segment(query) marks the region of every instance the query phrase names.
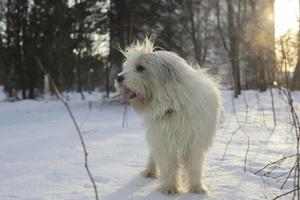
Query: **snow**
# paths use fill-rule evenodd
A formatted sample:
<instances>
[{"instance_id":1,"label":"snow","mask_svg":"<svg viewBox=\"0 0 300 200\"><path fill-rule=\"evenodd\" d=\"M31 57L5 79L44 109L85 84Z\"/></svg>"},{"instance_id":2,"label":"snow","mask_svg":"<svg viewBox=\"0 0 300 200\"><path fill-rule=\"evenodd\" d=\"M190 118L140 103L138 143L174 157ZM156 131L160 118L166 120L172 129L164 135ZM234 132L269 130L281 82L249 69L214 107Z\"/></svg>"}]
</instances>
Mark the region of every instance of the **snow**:
<instances>
[{"instance_id":1,"label":"snow","mask_svg":"<svg viewBox=\"0 0 300 200\"><path fill-rule=\"evenodd\" d=\"M142 125L142 119L130 108L128 112L128 127L122 128L123 113L124 109L123 105L107 103L101 104L102 94L95 92L91 94L86 93L87 100L81 100L78 93L67 93L69 103L83 134L89 154L89 164L97 185L100 199L107 200L118 200L123 199L163 200L230 199L270 199L291 189L293 180L289 180L283 190L279 189L283 181L273 178L292 167L295 158L289 158L268 177L254 174L260 169L270 162L295 153L296 147L294 142L295 138L290 125L291 119L288 108L283 96L276 89L274 93L277 123L274 129L271 101L269 92L260 93L256 91L247 91L238 99L234 101L236 115L233 112L231 91L223 91L224 100L224 110L221 124L213 145L207 157L204 181L209 190L209 195L185 193L171 196L160 193L157 189L159 184L158 180L142 178L140 174L146 164L148 151L145 139L145 131ZM18 199L31 200L47 199L80 200L94 199L93 189L84 168L83 151L77 134L69 116L61 102L53 99L43 100L27 100L15 102L4 101L4 94L0 93L0 200ZM295 103L299 112L300 93L292 93L296 97ZM248 146L249 137L249 151L247 157L246 173L244 169L245 156ZM228 146L223 160L223 154L231 137L231 142ZM246 107L244 98L248 105L248 113L246 117Z\"/></svg>"}]
</instances>

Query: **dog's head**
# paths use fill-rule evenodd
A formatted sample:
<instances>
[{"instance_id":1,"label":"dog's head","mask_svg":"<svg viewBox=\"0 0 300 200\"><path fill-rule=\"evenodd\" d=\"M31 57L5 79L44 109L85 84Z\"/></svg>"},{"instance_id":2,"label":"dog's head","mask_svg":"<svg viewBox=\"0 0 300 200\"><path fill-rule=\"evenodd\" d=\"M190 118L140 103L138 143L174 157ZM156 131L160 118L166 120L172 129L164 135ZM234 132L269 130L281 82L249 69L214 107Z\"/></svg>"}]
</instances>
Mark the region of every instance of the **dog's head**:
<instances>
[{"instance_id":1,"label":"dog's head","mask_svg":"<svg viewBox=\"0 0 300 200\"><path fill-rule=\"evenodd\" d=\"M175 68L176 63L175 54L167 51L154 51L153 42L147 38L142 43L138 42L127 48L123 51L125 57L125 61L123 64L123 71L117 75L115 85L118 92L122 95L123 101L131 103L137 112L143 112L149 104L155 100L162 100L162 96L166 94L169 85L179 81L179 74Z\"/></svg>"}]
</instances>

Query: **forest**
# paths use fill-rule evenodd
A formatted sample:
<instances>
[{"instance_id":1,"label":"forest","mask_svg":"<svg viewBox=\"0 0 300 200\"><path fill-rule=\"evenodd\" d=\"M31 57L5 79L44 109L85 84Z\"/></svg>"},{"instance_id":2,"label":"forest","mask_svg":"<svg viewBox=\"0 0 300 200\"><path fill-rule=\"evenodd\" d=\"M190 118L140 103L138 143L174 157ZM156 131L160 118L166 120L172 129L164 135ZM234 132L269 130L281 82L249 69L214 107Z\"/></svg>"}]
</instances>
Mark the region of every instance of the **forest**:
<instances>
[{"instance_id":1,"label":"forest","mask_svg":"<svg viewBox=\"0 0 300 200\"><path fill-rule=\"evenodd\" d=\"M92 91L96 89L106 92L107 97L110 91L114 90L113 83L116 75L121 69L123 57L119 50L135 41L142 40L147 36L154 37L158 47L178 53L191 63L198 63L202 68L207 68L210 73L215 74L220 78L224 87L234 89L236 98L240 93L242 89L258 89L262 91L273 86L274 81L279 84L283 84L286 71L281 61L276 56L276 48L280 39L275 37L274 0L259 1L253 0L185 0L146 1L128 0L124 1L80 0L71 1L63 0L48 1L44 0L5 0L0 2L0 84L4 86L5 91L9 99L31 99L41 96L44 91L44 75L40 72L36 59L40 60L62 91ZM299 62L294 62L297 67L294 74L289 74L289 84L292 89L300 89L299 76L300 71ZM294 49L298 49L299 44L294 44ZM281 39L285 45L288 39Z\"/></svg>"}]
</instances>

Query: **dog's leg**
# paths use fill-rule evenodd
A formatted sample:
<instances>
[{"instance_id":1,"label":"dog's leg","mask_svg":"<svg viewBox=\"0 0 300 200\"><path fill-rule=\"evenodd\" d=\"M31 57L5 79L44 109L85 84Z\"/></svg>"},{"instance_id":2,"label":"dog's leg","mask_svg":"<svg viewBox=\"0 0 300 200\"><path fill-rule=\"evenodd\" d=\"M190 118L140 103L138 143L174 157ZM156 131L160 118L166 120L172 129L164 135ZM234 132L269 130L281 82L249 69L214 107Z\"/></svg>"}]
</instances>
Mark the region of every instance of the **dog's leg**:
<instances>
[{"instance_id":1,"label":"dog's leg","mask_svg":"<svg viewBox=\"0 0 300 200\"><path fill-rule=\"evenodd\" d=\"M151 153L150 153L147 166L145 170L142 172L142 176L146 177L147 178L157 178L157 170L155 162Z\"/></svg>"},{"instance_id":2,"label":"dog's leg","mask_svg":"<svg viewBox=\"0 0 300 200\"><path fill-rule=\"evenodd\" d=\"M172 156L165 154L167 153L163 153L159 155L158 155L157 159L158 157L157 163L159 167L160 171L160 178L161 182L160 191L167 194L173 194L178 193L177 186L177 162L176 155L172 155Z\"/></svg>"},{"instance_id":3,"label":"dog's leg","mask_svg":"<svg viewBox=\"0 0 300 200\"><path fill-rule=\"evenodd\" d=\"M202 182L203 169L204 161L204 154L203 156L201 152L192 152L187 160L186 165L186 169L189 176L190 190L190 192L197 193L207 193L207 190L205 186Z\"/></svg>"}]
</instances>

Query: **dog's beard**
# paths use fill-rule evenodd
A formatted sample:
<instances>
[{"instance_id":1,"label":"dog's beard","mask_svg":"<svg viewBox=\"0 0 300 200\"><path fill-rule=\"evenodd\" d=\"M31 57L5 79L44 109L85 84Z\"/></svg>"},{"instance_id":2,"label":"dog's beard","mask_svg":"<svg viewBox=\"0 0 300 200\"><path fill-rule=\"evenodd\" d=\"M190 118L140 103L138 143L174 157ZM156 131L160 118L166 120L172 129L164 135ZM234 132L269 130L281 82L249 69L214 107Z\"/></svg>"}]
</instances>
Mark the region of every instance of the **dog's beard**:
<instances>
[{"instance_id":1,"label":"dog's beard","mask_svg":"<svg viewBox=\"0 0 300 200\"><path fill-rule=\"evenodd\" d=\"M145 112L147 110L147 106L149 103L149 101L143 97L142 96L138 96L138 97L133 99L129 102L131 102L131 104L136 112L141 113Z\"/></svg>"},{"instance_id":2,"label":"dog's beard","mask_svg":"<svg viewBox=\"0 0 300 200\"><path fill-rule=\"evenodd\" d=\"M130 103L137 112L141 113L145 111L150 101L150 100L149 96L147 99L146 95L143 95L124 85L116 85L117 91L121 94L122 98L122 101L126 103Z\"/></svg>"},{"instance_id":3,"label":"dog's beard","mask_svg":"<svg viewBox=\"0 0 300 200\"><path fill-rule=\"evenodd\" d=\"M123 101L127 103L128 103L132 100L136 98L138 98L137 94L133 91L126 87L123 87L121 92Z\"/></svg>"}]
</instances>

